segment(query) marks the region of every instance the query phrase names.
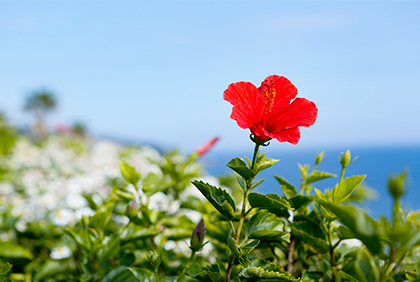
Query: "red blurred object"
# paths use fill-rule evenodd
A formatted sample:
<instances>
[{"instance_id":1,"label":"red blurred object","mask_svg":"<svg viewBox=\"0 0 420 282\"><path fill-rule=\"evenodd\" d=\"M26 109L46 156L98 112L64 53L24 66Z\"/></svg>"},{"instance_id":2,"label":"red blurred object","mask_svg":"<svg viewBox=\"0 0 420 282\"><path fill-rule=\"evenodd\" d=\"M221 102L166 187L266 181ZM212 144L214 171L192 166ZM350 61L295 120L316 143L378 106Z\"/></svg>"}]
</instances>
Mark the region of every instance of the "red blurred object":
<instances>
[{"instance_id":1,"label":"red blurred object","mask_svg":"<svg viewBox=\"0 0 420 282\"><path fill-rule=\"evenodd\" d=\"M59 123L54 127L54 131L61 133L67 133L71 132L71 128L66 124L63 123Z\"/></svg>"},{"instance_id":2,"label":"red blurred object","mask_svg":"<svg viewBox=\"0 0 420 282\"><path fill-rule=\"evenodd\" d=\"M205 144L196 149L195 152L200 156L201 156L207 153L215 144L219 139L219 137L215 137Z\"/></svg>"}]
</instances>

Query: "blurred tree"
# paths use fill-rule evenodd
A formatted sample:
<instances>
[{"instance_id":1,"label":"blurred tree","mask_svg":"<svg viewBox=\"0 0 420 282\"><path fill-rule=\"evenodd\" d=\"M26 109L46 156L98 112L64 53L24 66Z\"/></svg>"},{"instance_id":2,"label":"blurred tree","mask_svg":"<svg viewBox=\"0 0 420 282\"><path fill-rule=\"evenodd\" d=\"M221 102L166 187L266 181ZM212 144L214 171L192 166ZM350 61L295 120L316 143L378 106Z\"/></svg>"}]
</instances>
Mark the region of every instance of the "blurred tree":
<instances>
[{"instance_id":1,"label":"blurred tree","mask_svg":"<svg viewBox=\"0 0 420 282\"><path fill-rule=\"evenodd\" d=\"M74 134L81 137L85 137L87 133L87 127L84 123L80 122L75 122L72 127L72 130L73 134Z\"/></svg>"},{"instance_id":2,"label":"blurred tree","mask_svg":"<svg viewBox=\"0 0 420 282\"><path fill-rule=\"evenodd\" d=\"M57 101L54 94L50 91L43 89L31 93L31 95L27 97L24 107L25 111L33 113L35 117L35 124L32 130L34 135L41 138L45 137L47 133L45 122L45 117L48 112L55 110L57 105Z\"/></svg>"}]
</instances>

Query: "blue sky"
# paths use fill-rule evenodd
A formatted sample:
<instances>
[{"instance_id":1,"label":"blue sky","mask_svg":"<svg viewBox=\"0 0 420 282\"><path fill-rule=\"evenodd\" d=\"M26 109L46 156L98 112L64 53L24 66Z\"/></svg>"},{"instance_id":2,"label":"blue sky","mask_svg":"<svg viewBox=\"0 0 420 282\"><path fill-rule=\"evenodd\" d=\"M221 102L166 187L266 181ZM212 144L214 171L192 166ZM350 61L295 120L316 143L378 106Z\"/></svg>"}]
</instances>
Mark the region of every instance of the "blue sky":
<instances>
[{"instance_id":1,"label":"blue sky","mask_svg":"<svg viewBox=\"0 0 420 282\"><path fill-rule=\"evenodd\" d=\"M403 146L420 144L420 50L420 2L412 1L137 1L0 1L0 107L15 124L28 124L31 117L21 111L24 99L32 91L44 87L53 90L60 100L57 112L49 116L49 123L84 121L92 134L116 136L132 140L144 140L167 146L191 150L214 136L222 137L217 148L224 150L252 148L247 130L240 129L230 117L231 105L222 99L223 92L231 82L249 81L258 86L267 75L276 74L288 77L299 89L299 95L315 102L320 110L314 127L302 129L302 138L298 146L273 142L274 148L317 148L324 150L331 147L378 146Z\"/></svg>"}]
</instances>

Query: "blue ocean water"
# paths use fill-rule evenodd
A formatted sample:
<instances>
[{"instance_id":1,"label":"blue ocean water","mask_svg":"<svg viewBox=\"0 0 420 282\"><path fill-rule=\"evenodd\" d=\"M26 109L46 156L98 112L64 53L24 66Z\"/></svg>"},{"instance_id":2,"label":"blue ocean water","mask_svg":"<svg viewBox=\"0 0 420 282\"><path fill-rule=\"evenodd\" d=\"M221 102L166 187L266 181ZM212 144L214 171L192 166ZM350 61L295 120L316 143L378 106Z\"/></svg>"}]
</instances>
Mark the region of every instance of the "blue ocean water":
<instances>
[{"instance_id":1,"label":"blue ocean water","mask_svg":"<svg viewBox=\"0 0 420 282\"><path fill-rule=\"evenodd\" d=\"M388 192L387 185L387 179L391 173L401 173L404 169L408 171L407 191L402 200L402 205L404 209L411 209L416 210L420 209L420 147L401 147L399 148L355 148L351 149L352 158L359 157L347 168L345 177L353 175L367 175L364 182L368 186L377 192L376 198L365 203L360 207L366 210L369 214L375 218L384 215L389 217L392 213L392 199ZM259 177L267 179L257 188L263 194L274 193L282 194L280 186L273 176L274 174L283 177L298 188L300 184L300 171L297 164L308 164L312 167L314 164L314 158L318 151L314 150L304 150L297 152L272 152L269 147L261 149L271 158L280 159L280 161L269 169L263 172ZM231 173L231 170L225 166L232 158L246 156L250 159L252 152L217 152L213 153L210 151L202 160L208 172L214 175L222 175ZM348 149L333 149L325 151L324 161L318 166L318 170L330 172L339 175L341 171L341 166L338 159L339 155ZM328 179L317 182L314 186L322 191L326 188L333 188L337 182L338 178Z\"/></svg>"}]
</instances>

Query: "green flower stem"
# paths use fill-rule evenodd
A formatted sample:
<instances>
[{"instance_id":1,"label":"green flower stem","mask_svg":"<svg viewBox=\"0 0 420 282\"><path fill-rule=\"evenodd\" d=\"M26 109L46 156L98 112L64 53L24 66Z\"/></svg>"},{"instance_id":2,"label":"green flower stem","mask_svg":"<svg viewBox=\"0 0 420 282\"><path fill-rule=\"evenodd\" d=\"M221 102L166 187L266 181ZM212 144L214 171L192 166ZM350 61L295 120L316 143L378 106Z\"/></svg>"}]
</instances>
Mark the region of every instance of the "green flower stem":
<instances>
[{"instance_id":1,"label":"green flower stem","mask_svg":"<svg viewBox=\"0 0 420 282\"><path fill-rule=\"evenodd\" d=\"M334 246L332 243L332 227L331 222L328 222L328 239L330 247L330 262L331 266L333 269L332 277L332 281L336 281L335 274L336 268L336 264L334 251L337 246L338 246L339 242L337 242ZM343 177L343 172L342 175Z\"/></svg>"},{"instance_id":2,"label":"green flower stem","mask_svg":"<svg viewBox=\"0 0 420 282\"><path fill-rule=\"evenodd\" d=\"M248 184L246 190L244 194L244 199L242 207L241 216L241 217L239 221L237 230L235 233L234 238L236 242L237 243L238 243L242 229L243 224L247 213L246 214L246 209L250 188L252 185L252 179L251 179ZM230 277L234 263L235 258L232 252L228 265L226 272L225 281L225 282L229 282L230 281Z\"/></svg>"},{"instance_id":3,"label":"green flower stem","mask_svg":"<svg viewBox=\"0 0 420 282\"><path fill-rule=\"evenodd\" d=\"M235 233L234 237L236 242L237 245L239 241L240 236L241 238L242 227L244 223L246 217L248 213L247 211L248 199L249 192L251 191L252 184L254 180L254 177L253 177L247 181L246 189L244 193L244 200L242 204L241 217L238 224L238 228ZM235 262L235 255L231 254L226 272L225 282L229 282L230 280L230 274L231 276L233 266ZM257 162L257 158L259 149L261 144L255 143L254 154L252 157L251 170L254 170L255 163Z\"/></svg>"},{"instance_id":4,"label":"green flower stem","mask_svg":"<svg viewBox=\"0 0 420 282\"><path fill-rule=\"evenodd\" d=\"M303 190L305 189L303 189L305 185L305 183L303 178L302 176L301 184L299 192L299 195L302 195L303 194Z\"/></svg>"},{"instance_id":5,"label":"green flower stem","mask_svg":"<svg viewBox=\"0 0 420 282\"><path fill-rule=\"evenodd\" d=\"M241 217L239 221L237 230L235 233L234 238L237 244L238 244L242 229L244 221L246 217L247 213L248 196L250 192L253 183L254 177L253 177L247 181L247 185L246 189L244 193L244 198L242 206L241 215ZM230 281L230 277L234 263L235 258L233 254L232 253L229 261L228 266L228 267L226 271L225 282L229 282ZM256 143L254 150L253 158L252 159L251 170L253 170L256 162L259 150L260 144Z\"/></svg>"},{"instance_id":6,"label":"green flower stem","mask_svg":"<svg viewBox=\"0 0 420 282\"><path fill-rule=\"evenodd\" d=\"M381 281L388 277L395 265L394 263L395 247L396 247L395 243L390 245L390 249L388 261L386 265L381 269L380 273L380 277Z\"/></svg>"},{"instance_id":7,"label":"green flower stem","mask_svg":"<svg viewBox=\"0 0 420 282\"><path fill-rule=\"evenodd\" d=\"M192 263L196 252L194 251L192 251L188 261L187 262L185 266L184 264L183 270L179 276L178 275L177 282L182 281L182 279L185 274L185 272L188 266Z\"/></svg>"},{"instance_id":8,"label":"green flower stem","mask_svg":"<svg viewBox=\"0 0 420 282\"><path fill-rule=\"evenodd\" d=\"M250 192L253 183L254 177L253 177L247 181L247 187L244 193L244 198L241 213L241 218L240 218L237 231L235 235L235 239L238 244L238 242L241 233L243 224L246 216L247 214L247 210L246 212L248 201L248 196ZM260 145L261 144L256 143L254 150L254 152L251 166L251 170L253 170L256 162Z\"/></svg>"},{"instance_id":9,"label":"green flower stem","mask_svg":"<svg viewBox=\"0 0 420 282\"><path fill-rule=\"evenodd\" d=\"M343 180L345 171L345 167L343 167L341 171L341 176L340 177L339 184L340 186Z\"/></svg>"},{"instance_id":10,"label":"green flower stem","mask_svg":"<svg viewBox=\"0 0 420 282\"><path fill-rule=\"evenodd\" d=\"M246 191L245 190L243 205L242 204L241 218L240 218L236 234L235 235L235 239L237 244L241 233L243 224L246 216L247 215L246 211L247 205L248 197L250 190L251 185L248 184Z\"/></svg>"},{"instance_id":11,"label":"green flower stem","mask_svg":"<svg viewBox=\"0 0 420 282\"><path fill-rule=\"evenodd\" d=\"M306 178L307 176L302 175L301 180L300 190L299 191L299 195L303 195L303 193L306 187Z\"/></svg>"},{"instance_id":12,"label":"green flower stem","mask_svg":"<svg viewBox=\"0 0 420 282\"><path fill-rule=\"evenodd\" d=\"M261 144L256 143L256 145L254 149L253 159L252 162L251 169L252 171L256 162L256 158L257 158L260 145ZM251 183L253 179L251 179L250 181Z\"/></svg>"}]
</instances>

